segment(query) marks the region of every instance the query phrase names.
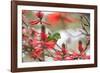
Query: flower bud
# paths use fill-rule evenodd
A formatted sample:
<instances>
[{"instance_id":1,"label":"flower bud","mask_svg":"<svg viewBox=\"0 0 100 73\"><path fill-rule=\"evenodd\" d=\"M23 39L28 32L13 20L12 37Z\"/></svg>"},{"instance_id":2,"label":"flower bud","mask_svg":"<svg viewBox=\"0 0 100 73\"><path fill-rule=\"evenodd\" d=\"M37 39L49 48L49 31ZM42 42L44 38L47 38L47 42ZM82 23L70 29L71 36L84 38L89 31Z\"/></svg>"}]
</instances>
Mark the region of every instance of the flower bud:
<instances>
[{"instance_id":1,"label":"flower bud","mask_svg":"<svg viewBox=\"0 0 100 73\"><path fill-rule=\"evenodd\" d=\"M39 10L36 14L37 17L41 19L43 18L43 13L40 11Z\"/></svg>"}]
</instances>

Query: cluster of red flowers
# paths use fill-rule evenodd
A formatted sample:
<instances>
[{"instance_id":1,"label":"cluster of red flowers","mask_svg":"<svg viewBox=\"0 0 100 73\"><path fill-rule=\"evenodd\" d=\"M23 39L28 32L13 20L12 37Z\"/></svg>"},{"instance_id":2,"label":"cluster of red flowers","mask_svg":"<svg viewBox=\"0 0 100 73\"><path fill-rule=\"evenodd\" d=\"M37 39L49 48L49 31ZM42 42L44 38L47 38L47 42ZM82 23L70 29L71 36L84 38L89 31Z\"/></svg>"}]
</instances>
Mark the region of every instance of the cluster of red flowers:
<instances>
[{"instance_id":1,"label":"cluster of red flowers","mask_svg":"<svg viewBox=\"0 0 100 73\"><path fill-rule=\"evenodd\" d=\"M42 49L46 49L50 51L51 50L55 49L55 45L57 44L57 41L53 40L49 40L49 42L47 39L49 34L46 34L45 32L45 26L43 24L45 24L43 23L48 24L48 23L42 21L42 19L44 15L41 11L40 11L36 13L36 15L39 20L33 20L29 22L31 25L37 25L39 23L42 25L40 26L44 26L44 29L40 31L42 32L41 33L37 32L34 28L29 28L23 27L22 29L23 35L22 33L23 43L23 48L27 48L27 47L31 48L31 57L35 59L39 59L42 60L42 57L43 55L46 56L42 53L44 53L44 50ZM67 60L82 59L90 59L90 56L87 56L85 52L85 48L83 48L83 46L82 41L79 41L78 44L78 49L80 53L75 52L71 53L69 53L69 51L64 45L64 43L60 49L62 50L55 50L54 55L56 55L51 58L54 58L52 59L56 61L59 60ZM56 23L62 15L63 14L57 13L56 14L48 15L48 19L49 21L53 20L51 24L56 24ZM73 19L73 20L69 18L64 18L65 21L70 22L77 21Z\"/></svg>"},{"instance_id":2,"label":"cluster of red flowers","mask_svg":"<svg viewBox=\"0 0 100 73\"><path fill-rule=\"evenodd\" d=\"M29 40L29 44L30 44L32 48L34 48L31 53L31 56L34 58L41 58L41 56L43 52L43 47L42 46L44 45L46 47L46 49L51 50L55 48L56 42L53 40L47 41L46 40L43 45L43 43L43 41L38 40L38 36L42 34L42 36L40 37L44 38L45 36L45 39L49 36L48 35L44 33L39 34L38 32L34 31L32 29L31 34L32 32L33 31L34 33L33 34L34 36L35 37ZM90 56L87 56L85 52L83 51L85 50L82 45L82 43L80 40L79 43L78 49L80 52L81 53L73 52L74 53L70 54L67 48L63 47L62 46L61 51L57 50L56 50L54 54L55 54L55 57L54 55L53 60L57 61L58 60L68 60L81 59L90 59ZM24 35L23 36L23 40L27 40L25 39L29 38ZM26 33L26 31L27 30L23 29L23 33Z\"/></svg>"},{"instance_id":3,"label":"cluster of red flowers","mask_svg":"<svg viewBox=\"0 0 100 73\"><path fill-rule=\"evenodd\" d=\"M43 44L47 49L51 50L49 49L53 49L56 43L54 40L46 41L45 42L40 40L45 38L46 40L48 36L48 35L44 33L43 32L39 33L32 29L30 30L28 30L24 28L22 29L23 35L23 41L27 42L25 41L27 41L28 45L24 44L23 43L24 49L26 45L26 47L29 46L32 48L32 53L31 51L32 54L30 55L34 58L40 58L43 52L42 49L43 51ZM32 36L33 34L34 36L30 38L31 37L27 35L27 33Z\"/></svg>"},{"instance_id":4,"label":"cluster of red flowers","mask_svg":"<svg viewBox=\"0 0 100 73\"><path fill-rule=\"evenodd\" d=\"M68 49L63 47L62 46L61 51L56 51L55 54L54 60L69 60L82 59L90 59L90 56L88 55L86 55L85 51L84 53L84 48L82 46L82 42L80 41L79 41L79 45L78 49L80 52L81 53L78 53L74 51L74 52L70 54L68 50L66 50ZM80 43L81 42L81 45ZM82 51L80 51L80 50L81 50Z\"/></svg>"}]
</instances>

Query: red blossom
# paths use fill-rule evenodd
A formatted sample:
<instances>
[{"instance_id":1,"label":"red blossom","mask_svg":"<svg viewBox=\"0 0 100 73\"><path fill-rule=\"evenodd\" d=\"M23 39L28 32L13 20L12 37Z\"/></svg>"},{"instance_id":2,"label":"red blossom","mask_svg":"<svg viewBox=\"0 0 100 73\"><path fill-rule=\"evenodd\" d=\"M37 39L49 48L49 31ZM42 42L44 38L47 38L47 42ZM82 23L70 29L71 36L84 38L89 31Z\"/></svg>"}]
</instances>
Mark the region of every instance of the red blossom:
<instances>
[{"instance_id":1,"label":"red blossom","mask_svg":"<svg viewBox=\"0 0 100 73\"><path fill-rule=\"evenodd\" d=\"M56 13L49 14L47 19L49 20L47 21L53 25L57 24L59 20L60 16L60 13L56 12Z\"/></svg>"},{"instance_id":2,"label":"red blossom","mask_svg":"<svg viewBox=\"0 0 100 73\"><path fill-rule=\"evenodd\" d=\"M36 14L37 17L41 19L42 19L44 14L40 11L39 10Z\"/></svg>"},{"instance_id":3,"label":"red blossom","mask_svg":"<svg viewBox=\"0 0 100 73\"><path fill-rule=\"evenodd\" d=\"M79 54L77 52L73 52L72 57L75 58L79 57Z\"/></svg>"},{"instance_id":4,"label":"red blossom","mask_svg":"<svg viewBox=\"0 0 100 73\"><path fill-rule=\"evenodd\" d=\"M54 49L57 41L52 40L48 41L44 39L47 39L48 37L48 36L45 32L45 28L43 25L43 29L41 28L42 29L41 32L41 33L36 32L34 29L30 29L28 30L24 28L22 28L22 31L23 35L22 33L23 40L27 40L28 38L29 42L29 43L33 49L32 50L31 56L35 58L40 58L43 52L44 52L41 47L44 46L48 49L50 50ZM40 20L31 20L29 23L32 25L35 25L39 23L44 24L48 24L48 23L49 21L49 23L53 25L57 25L59 22L60 21L62 20L67 23L72 23L77 21L77 19L72 17L72 16L69 15L71 14L57 12L50 14L48 14L47 18L48 20L48 22L43 22L45 21L41 21L42 17L43 19L44 14L40 11L39 10L36 14L36 15ZM71 54L69 54L67 49L66 49L64 44L62 45L61 50L62 51L56 50L55 53L55 57L53 58L55 61L60 60L74 60L75 58L90 59L90 56L85 54L87 53L84 52L84 50L83 45L81 40L79 40L78 45L78 49L80 52L80 54L76 53L78 52L74 52ZM24 23L28 23L26 22L28 21L25 16L21 17L23 18ZM29 39L27 35L27 33L30 35L34 35L34 38L30 37L33 39ZM88 35L86 36L87 40L90 40L90 35ZM41 40L43 40L43 41L38 40L38 35L40 36ZM26 45L23 45L23 48L26 48ZM23 10L23 14L27 13L26 12L26 11L24 12Z\"/></svg>"},{"instance_id":5,"label":"red blossom","mask_svg":"<svg viewBox=\"0 0 100 73\"><path fill-rule=\"evenodd\" d=\"M73 60L74 59L73 56L67 56L63 59L66 60Z\"/></svg>"},{"instance_id":6,"label":"red blossom","mask_svg":"<svg viewBox=\"0 0 100 73\"><path fill-rule=\"evenodd\" d=\"M74 58L70 56L65 56L66 54L65 55L64 52L60 51L56 51L55 54L54 60L56 61L61 60L72 60ZM66 52L65 53L67 53L69 51ZM65 51L65 49L63 50Z\"/></svg>"},{"instance_id":7,"label":"red blossom","mask_svg":"<svg viewBox=\"0 0 100 73\"><path fill-rule=\"evenodd\" d=\"M34 38L35 39L31 39L29 42L31 46L32 45L33 48L39 46L37 45L41 44L39 40L38 42L38 40Z\"/></svg>"},{"instance_id":8,"label":"red blossom","mask_svg":"<svg viewBox=\"0 0 100 73\"><path fill-rule=\"evenodd\" d=\"M52 41L45 42L45 47L46 45L47 49L54 49L54 47L56 43L55 41L51 40Z\"/></svg>"},{"instance_id":9,"label":"red blossom","mask_svg":"<svg viewBox=\"0 0 100 73\"><path fill-rule=\"evenodd\" d=\"M63 55L62 51L56 51L54 59L55 61L64 60L73 60L74 59L73 56L63 56Z\"/></svg>"},{"instance_id":10,"label":"red blossom","mask_svg":"<svg viewBox=\"0 0 100 73\"><path fill-rule=\"evenodd\" d=\"M65 48L62 48L62 50L63 54L67 54L68 52L69 51Z\"/></svg>"},{"instance_id":11,"label":"red blossom","mask_svg":"<svg viewBox=\"0 0 100 73\"><path fill-rule=\"evenodd\" d=\"M84 51L83 45L81 40L79 40L78 45L78 49L80 52L80 53Z\"/></svg>"},{"instance_id":12,"label":"red blossom","mask_svg":"<svg viewBox=\"0 0 100 73\"><path fill-rule=\"evenodd\" d=\"M46 35L45 32L41 32L41 39L47 39L48 35L47 37L47 33Z\"/></svg>"},{"instance_id":13,"label":"red blossom","mask_svg":"<svg viewBox=\"0 0 100 73\"><path fill-rule=\"evenodd\" d=\"M55 61L62 60L62 56L60 55L56 55L54 58Z\"/></svg>"},{"instance_id":14,"label":"red blossom","mask_svg":"<svg viewBox=\"0 0 100 73\"><path fill-rule=\"evenodd\" d=\"M62 60L62 52L60 51L56 51L55 54L54 60L57 61L58 60Z\"/></svg>"},{"instance_id":15,"label":"red blossom","mask_svg":"<svg viewBox=\"0 0 100 73\"><path fill-rule=\"evenodd\" d=\"M72 17L69 13L65 13L55 12L56 13L48 14L47 19L48 19L48 23L52 24L54 26L58 24L60 20L61 21L62 20L67 23L71 23L79 21L77 18Z\"/></svg>"},{"instance_id":16,"label":"red blossom","mask_svg":"<svg viewBox=\"0 0 100 73\"><path fill-rule=\"evenodd\" d=\"M32 20L29 22L31 25L35 25L39 23L39 21L37 20Z\"/></svg>"},{"instance_id":17,"label":"red blossom","mask_svg":"<svg viewBox=\"0 0 100 73\"><path fill-rule=\"evenodd\" d=\"M55 55L62 55L62 52L61 51L57 51L56 50Z\"/></svg>"},{"instance_id":18,"label":"red blossom","mask_svg":"<svg viewBox=\"0 0 100 73\"><path fill-rule=\"evenodd\" d=\"M40 58L42 53L42 48L35 48L32 52L32 57L36 58Z\"/></svg>"}]
</instances>

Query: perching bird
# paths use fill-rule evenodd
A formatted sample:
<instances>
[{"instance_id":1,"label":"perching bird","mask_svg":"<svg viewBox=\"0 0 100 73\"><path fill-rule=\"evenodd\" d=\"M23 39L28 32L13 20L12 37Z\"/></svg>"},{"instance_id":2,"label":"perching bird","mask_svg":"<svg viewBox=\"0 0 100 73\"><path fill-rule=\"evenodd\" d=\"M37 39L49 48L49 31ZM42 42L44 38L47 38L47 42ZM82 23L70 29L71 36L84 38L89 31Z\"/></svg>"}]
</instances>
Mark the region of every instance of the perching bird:
<instances>
[{"instance_id":1,"label":"perching bird","mask_svg":"<svg viewBox=\"0 0 100 73\"><path fill-rule=\"evenodd\" d=\"M60 33L53 33L55 34L50 34L47 39L47 41L54 40L56 41L61 38Z\"/></svg>"}]
</instances>

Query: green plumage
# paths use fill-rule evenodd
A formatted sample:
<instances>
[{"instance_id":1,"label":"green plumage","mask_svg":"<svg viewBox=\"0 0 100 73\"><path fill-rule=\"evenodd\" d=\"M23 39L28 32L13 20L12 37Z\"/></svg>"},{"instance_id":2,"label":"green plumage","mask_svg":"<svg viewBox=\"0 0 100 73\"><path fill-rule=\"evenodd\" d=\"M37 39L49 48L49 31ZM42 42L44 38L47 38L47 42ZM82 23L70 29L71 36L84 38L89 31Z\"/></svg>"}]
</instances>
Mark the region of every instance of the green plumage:
<instances>
[{"instance_id":1,"label":"green plumage","mask_svg":"<svg viewBox=\"0 0 100 73\"><path fill-rule=\"evenodd\" d=\"M57 40L61 38L60 33L55 33L50 35L49 35L47 39L48 41L53 40L57 41Z\"/></svg>"}]
</instances>

